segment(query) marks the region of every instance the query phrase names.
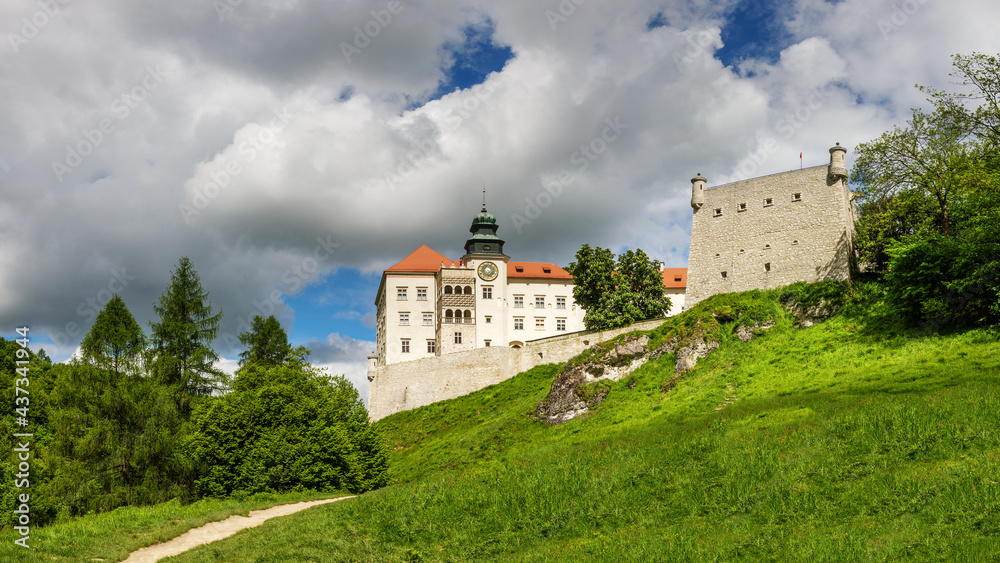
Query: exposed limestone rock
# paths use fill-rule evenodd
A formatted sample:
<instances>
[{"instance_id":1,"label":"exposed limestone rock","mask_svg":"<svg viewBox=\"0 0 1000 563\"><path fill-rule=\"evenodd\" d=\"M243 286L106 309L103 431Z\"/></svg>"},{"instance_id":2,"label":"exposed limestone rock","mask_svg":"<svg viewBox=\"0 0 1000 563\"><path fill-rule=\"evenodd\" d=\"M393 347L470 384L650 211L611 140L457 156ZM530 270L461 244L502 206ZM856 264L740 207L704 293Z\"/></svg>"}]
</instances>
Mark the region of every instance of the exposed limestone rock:
<instances>
[{"instance_id":1,"label":"exposed limestone rock","mask_svg":"<svg viewBox=\"0 0 1000 563\"><path fill-rule=\"evenodd\" d=\"M776 326L773 321L766 321L763 323L759 323L755 322L752 326L738 326L735 331L736 336L743 342L750 342L754 337L758 333Z\"/></svg>"},{"instance_id":2,"label":"exposed limestone rock","mask_svg":"<svg viewBox=\"0 0 1000 563\"><path fill-rule=\"evenodd\" d=\"M800 328L807 328L811 326L822 322L839 311L841 305L822 300L816 305L810 307L806 307L797 302L795 299L791 299L785 305L785 309L797 319L797 326Z\"/></svg>"},{"instance_id":3,"label":"exposed limestone rock","mask_svg":"<svg viewBox=\"0 0 1000 563\"><path fill-rule=\"evenodd\" d=\"M699 337L689 345L682 348L677 351L677 361L675 367L675 374L681 374L693 368L699 359L705 357L720 345L714 341L707 341L703 338Z\"/></svg>"}]
</instances>

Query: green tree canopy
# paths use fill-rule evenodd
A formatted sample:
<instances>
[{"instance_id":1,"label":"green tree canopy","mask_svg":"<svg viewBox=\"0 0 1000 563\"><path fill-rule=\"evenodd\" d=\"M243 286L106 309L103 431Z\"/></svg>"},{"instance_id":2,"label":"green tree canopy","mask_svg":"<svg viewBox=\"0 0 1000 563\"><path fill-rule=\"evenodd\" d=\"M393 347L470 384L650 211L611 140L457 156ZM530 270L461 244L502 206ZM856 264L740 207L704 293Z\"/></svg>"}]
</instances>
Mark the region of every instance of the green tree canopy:
<instances>
[{"instance_id":1,"label":"green tree canopy","mask_svg":"<svg viewBox=\"0 0 1000 563\"><path fill-rule=\"evenodd\" d=\"M242 344L248 347L245 351L240 353L240 365L242 366L252 363L267 367L279 366L292 358L293 350L288 341L287 335L276 318L272 315L265 319L258 314L251 322L251 331L239 333L239 339Z\"/></svg>"},{"instance_id":2,"label":"green tree canopy","mask_svg":"<svg viewBox=\"0 0 1000 563\"><path fill-rule=\"evenodd\" d=\"M144 368L143 361L147 346L147 339L141 327L135 320L122 299L116 293L98 314L90 331L86 334L81 343L82 359L98 368L110 371L117 377L124 375L141 375Z\"/></svg>"},{"instance_id":3,"label":"green tree canopy","mask_svg":"<svg viewBox=\"0 0 1000 563\"><path fill-rule=\"evenodd\" d=\"M383 439L369 424L368 415L353 385L342 376L325 376L306 365L283 365L268 367L257 364L249 364L239 371L232 392L220 397L213 397L197 406L192 419L195 430L186 447L187 456L198 464L201 473L196 485L200 495L223 496L235 493L278 492L306 489L325 491L344 489L359 492L386 485L387 458Z\"/></svg>"},{"instance_id":4,"label":"green tree canopy","mask_svg":"<svg viewBox=\"0 0 1000 563\"><path fill-rule=\"evenodd\" d=\"M930 93L931 111L915 109L905 127L897 127L872 141L858 145L851 180L861 200L856 242L860 260L887 281L889 299L896 311L912 322L935 329L950 326L990 323L1000 320L1000 210L1000 105L1000 58L975 54L953 58L959 85L972 91L951 92L921 89Z\"/></svg>"},{"instance_id":5,"label":"green tree canopy","mask_svg":"<svg viewBox=\"0 0 1000 563\"><path fill-rule=\"evenodd\" d=\"M178 385L186 392L193 395L207 395L218 389L225 380L226 375L213 367L218 357L211 344L217 335L222 313L213 314L211 305L208 301L208 293L202 288L199 277L188 257L182 257L172 275L170 285L154 305L154 311L159 317L159 322L151 322L154 363L154 373L161 381L170 385Z\"/></svg>"},{"instance_id":6,"label":"green tree canopy","mask_svg":"<svg viewBox=\"0 0 1000 563\"><path fill-rule=\"evenodd\" d=\"M640 320L664 316L669 311L671 304L670 299L664 295L662 276L657 262L652 260L641 250L628 250L620 255L616 263L614 255L610 250L598 247L594 248L585 243L576 254L576 261L571 263L567 269L574 277L574 300L585 309L584 325L591 330L599 330L623 327Z\"/></svg>"}]
</instances>

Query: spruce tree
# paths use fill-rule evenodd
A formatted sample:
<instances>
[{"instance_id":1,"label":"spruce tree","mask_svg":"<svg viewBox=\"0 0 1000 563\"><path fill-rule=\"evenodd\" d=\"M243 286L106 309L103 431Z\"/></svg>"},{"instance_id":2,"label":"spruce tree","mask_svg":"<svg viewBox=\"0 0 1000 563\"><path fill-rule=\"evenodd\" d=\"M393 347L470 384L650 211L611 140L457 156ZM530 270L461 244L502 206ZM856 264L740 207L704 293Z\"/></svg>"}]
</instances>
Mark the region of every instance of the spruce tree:
<instances>
[{"instance_id":1,"label":"spruce tree","mask_svg":"<svg viewBox=\"0 0 1000 563\"><path fill-rule=\"evenodd\" d=\"M94 324L81 343L82 359L99 369L108 370L117 378L123 375L140 375L144 367L143 357L147 347L147 339L141 327L135 320L122 299L116 293L98 314Z\"/></svg>"},{"instance_id":2,"label":"spruce tree","mask_svg":"<svg viewBox=\"0 0 1000 563\"><path fill-rule=\"evenodd\" d=\"M172 386L178 386L185 392L192 395L207 395L218 389L225 380L225 374L213 367L219 357L211 345L217 334L222 313L213 314L211 305L208 301L208 293L202 288L199 277L188 257L182 257L172 275L170 285L154 306L154 311L159 317L159 322L151 322L154 364L153 371L159 381Z\"/></svg>"},{"instance_id":3,"label":"spruce tree","mask_svg":"<svg viewBox=\"0 0 1000 563\"><path fill-rule=\"evenodd\" d=\"M251 331L239 333L240 342L249 347L245 351L240 353L240 367L252 363L267 367L271 367L284 364L292 356L292 349L288 341L287 335L276 318L272 315L265 319L257 314L251 322Z\"/></svg>"}]
</instances>

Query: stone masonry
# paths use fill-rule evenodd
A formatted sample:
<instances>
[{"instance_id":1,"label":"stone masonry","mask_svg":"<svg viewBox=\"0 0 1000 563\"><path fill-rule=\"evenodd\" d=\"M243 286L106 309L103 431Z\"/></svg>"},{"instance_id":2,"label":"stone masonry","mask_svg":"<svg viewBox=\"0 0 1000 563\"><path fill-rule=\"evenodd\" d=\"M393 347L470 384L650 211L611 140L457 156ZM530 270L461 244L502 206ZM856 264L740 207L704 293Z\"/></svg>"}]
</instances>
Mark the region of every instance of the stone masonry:
<instances>
[{"instance_id":1,"label":"stone masonry","mask_svg":"<svg viewBox=\"0 0 1000 563\"><path fill-rule=\"evenodd\" d=\"M846 149L837 144L830 150L831 164L755 178L706 189L706 179L699 175L692 179L692 199L693 215L685 309L714 294L777 287L799 281L848 280L850 276L854 224L857 214L847 182Z\"/></svg>"}]
</instances>

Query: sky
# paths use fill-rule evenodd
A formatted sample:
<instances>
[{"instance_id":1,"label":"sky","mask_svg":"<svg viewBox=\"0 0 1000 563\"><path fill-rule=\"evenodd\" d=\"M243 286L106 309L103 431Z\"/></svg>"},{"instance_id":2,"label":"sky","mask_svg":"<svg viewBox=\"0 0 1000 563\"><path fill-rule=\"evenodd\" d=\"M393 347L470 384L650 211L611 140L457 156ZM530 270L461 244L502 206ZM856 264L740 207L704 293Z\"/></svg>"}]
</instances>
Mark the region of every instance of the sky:
<instances>
[{"instance_id":1,"label":"sky","mask_svg":"<svg viewBox=\"0 0 1000 563\"><path fill-rule=\"evenodd\" d=\"M640 248L672 268L686 266L691 221L690 178L701 172L714 185L800 167L826 164L835 141L850 149L907 120L911 109L928 105L915 84L954 90L951 55L1000 52L1000 5L993 0L752 0L748 1L442 0L373 1L195 0L132 3L125 0L5 0L0 9L0 257L0 336L13 339L16 327L29 326L33 349L43 348L55 362L69 359L106 300L117 292L148 334L153 308L182 255L191 258L214 309L224 313L215 347L224 369L233 370L241 348L236 337L256 314L277 316L294 345L306 345L315 364L348 377L367 398L366 357L375 347L375 297L383 271L423 244L457 260L484 189L511 259L567 265L584 242L612 249Z\"/></svg>"}]
</instances>

